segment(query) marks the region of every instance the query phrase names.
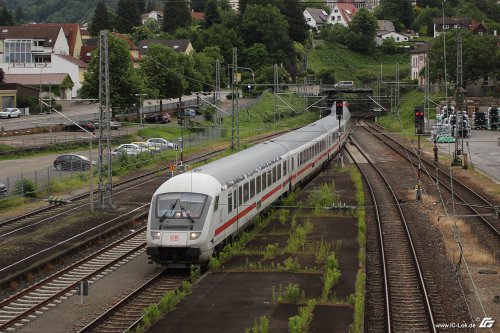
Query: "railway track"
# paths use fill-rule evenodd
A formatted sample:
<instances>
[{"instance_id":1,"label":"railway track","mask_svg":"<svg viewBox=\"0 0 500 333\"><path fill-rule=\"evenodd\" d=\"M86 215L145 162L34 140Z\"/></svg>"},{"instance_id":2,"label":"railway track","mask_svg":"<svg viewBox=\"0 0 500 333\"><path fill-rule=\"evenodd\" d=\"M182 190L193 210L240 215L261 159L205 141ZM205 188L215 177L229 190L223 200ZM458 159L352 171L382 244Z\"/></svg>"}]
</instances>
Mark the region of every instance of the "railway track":
<instances>
[{"instance_id":1,"label":"railway track","mask_svg":"<svg viewBox=\"0 0 500 333\"><path fill-rule=\"evenodd\" d=\"M160 271L149 279L148 281L134 291L84 327L78 330L79 333L92 332L101 333L114 332L122 332L131 331L142 319L144 309L153 304L158 304L163 296L169 291L178 290L181 286L183 281L189 279L189 274L185 271L174 272Z\"/></svg>"},{"instance_id":2,"label":"railway track","mask_svg":"<svg viewBox=\"0 0 500 333\"><path fill-rule=\"evenodd\" d=\"M385 145L394 151L399 155L414 165L418 169L422 170L421 174L425 174L434 184L439 184L439 188L444 190L448 193L447 210L453 213L457 207L457 216L463 216L475 231L478 235L479 239L488 247L493 254L500 258L500 220L497 214L498 207L483 196L455 179L443 166L427 159L418 153L417 149L410 149L404 145L383 133L378 129L366 122L367 126L360 126L377 138ZM467 213L460 214L464 207L467 211Z\"/></svg>"},{"instance_id":3,"label":"railway track","mask_svg":"<svg viewBox=\"0 0 500 333\"><path fill-rule=\"evenodd\" d=\"M11 331L19 328L55 306L63 300L77 293L77 286L81 281L86 280L91 284L107 274L123 265L145 250L145 235L146 227L142 227L129 235L91 255L67 267L35 284L0 302L0 331Z\"/></svg>"},{"instance_id":4,"label":"railway track","mask_svg":"<svg viewBox=\"0 0 500 333\"><path fill-rule=\"evenodd\" d=\"M349 155L355 163L362 174L371 194L377 220L380 249L380 273L377 293L380 297L378 306L381 316L372 322L369 329L372 332L436 332L435 325L435 311L431 305L431 299L423 272L413 237L409 230L408 223L398 199L393 190L391 185L380 170L370 160L357 145L351 144L347 149Z\"/></svg>"}]
</instances>

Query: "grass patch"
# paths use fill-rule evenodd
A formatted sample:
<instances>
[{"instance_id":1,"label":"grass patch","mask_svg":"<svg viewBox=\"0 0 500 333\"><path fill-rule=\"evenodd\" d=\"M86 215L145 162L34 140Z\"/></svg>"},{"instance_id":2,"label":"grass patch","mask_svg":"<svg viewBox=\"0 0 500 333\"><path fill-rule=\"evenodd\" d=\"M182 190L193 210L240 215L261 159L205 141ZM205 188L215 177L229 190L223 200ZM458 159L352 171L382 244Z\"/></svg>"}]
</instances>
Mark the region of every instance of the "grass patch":
<instances>
[{"instance_id":1,"label":"grass patch","mask_svg":"<svg viewBox=\"0 0 500 333\"><path fill-rule=\"evenodd\" d=\"M245 333L267 333L269 330L269 321L266 316L261 316L258 323L256 320L252 329L245 329Z\"/></svg>"},{"instance_id":2,"label":"grass patch","mask_svg":"<svg viewBox=\"0 0 500 333\"><path fill-rule=\"evenodd\" d=\"M323 71L329 72L334 74L337 81L344 80L351 80L355 81L355 85L368 81L373 81L378 75L379 77L382 65L383 78L396 77L397 68L399 62L400 78L403 80L408 73L403 69L409 68L410 62L408 54L385 55L377 52L372 55L366 55L352 51L343 45L330 43L319 41L317 47L308 54L308 65L315 73L319 73Z\"/></svg>"},{"instance_id":3,"label":"grass patch","mask_svg":"<svg viewBox=\"0 0 500 333\"><path fill-rule=\"evenodd\" d=\"M315 305L315 300L309 300L306 306L299 308L299 314L295 316L289 318L289 332L294 333L300 333L308 331L308 327L312 319L312 313L314 309Z\"/></svg>"},{"instance_id":4,"label":"grass patch","mask_svg":"<svg viewBox=\"0 0 500 333\"><path fill-rule=\"evenodd\" d=\"M189 294L191 289L191 284L185 280L180 288L174 291L168 291L162 298L158 304L152 304L143 311L143 316L141 324L138 325L134 332L139 333L146 332L152 325L158 321L167 313L173 311L183 298L184 298Z\"/></svg>"},{"instance_id":5,"label":"grass patch","mask_svg":"<svg viewBox=\"0 0 500 333\"><path fill-rule=\"evenodd\" d=\"M366 275L365 270L366 248L366 221L365 200L362 177L359 171L356 168L352 167L348 169L356 189L356 197L358 208L357 212L358 220L357 218L358 228L358 243L359 247L358 258L358 271L356 277L355 290L354 294L349 296L349 300L354 308L353 322L349 328L349 332L354 333L362 332L363 326L365 299L365 287Z\"/></svg>"}]
</instances>

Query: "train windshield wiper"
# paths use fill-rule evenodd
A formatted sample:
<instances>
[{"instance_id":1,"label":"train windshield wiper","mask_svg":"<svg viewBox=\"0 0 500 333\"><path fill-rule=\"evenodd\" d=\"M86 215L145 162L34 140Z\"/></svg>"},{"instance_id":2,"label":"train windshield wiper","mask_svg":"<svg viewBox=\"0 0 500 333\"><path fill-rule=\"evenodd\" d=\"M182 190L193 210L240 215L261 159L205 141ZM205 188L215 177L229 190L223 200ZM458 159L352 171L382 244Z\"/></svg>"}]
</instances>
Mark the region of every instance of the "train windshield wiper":
<instances>
[{"instance_id":1,"label":"train windshield wiper","mask_svg":"<svg viewBox=\"0 0 500 333\"><path fill-rule=\"evenodd\" d=\"M170 213L172 213L175 207L179 201L179 199L178 197L170 207L168 210L166 210L160 218L160 222L163 222L167 217Z\"/></svg>"},{"instance_id":2,"label":"train windshield wiper","mask_svg":"<svg viewBox=\"0 0 500 333\"><path fill-rule=\"evenodd\" d=\"M182 212L186 214L187 218L189 219L191 223L194 223L194 220L188 211L181 205L180 208Z\"/></svg>"}]
</instances>

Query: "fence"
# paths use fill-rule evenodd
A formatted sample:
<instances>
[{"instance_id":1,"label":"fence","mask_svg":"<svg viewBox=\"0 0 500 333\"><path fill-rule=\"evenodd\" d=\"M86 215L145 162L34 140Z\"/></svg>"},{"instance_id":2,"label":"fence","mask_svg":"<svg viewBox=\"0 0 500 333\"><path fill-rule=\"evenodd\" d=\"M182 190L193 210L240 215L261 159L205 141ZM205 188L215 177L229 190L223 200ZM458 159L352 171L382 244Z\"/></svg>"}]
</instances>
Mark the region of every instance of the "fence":
<instances>
[{"instance_id":1,"label":"fence","mask_svg":"<svg viewBox=\"0 0 500 333\"><path fill-rule=\"evenodd\" d=\"M81 171L70 171L56 170L52 165L47 167L38 169L31 172L24 172L17 175L0 178L0 182L6 185L8 194L13 194L17 186L20 195L24 195L26 192L21 184L24 184L26 180L32 181L36 188L36 192L41 195L46 193L49 197L51 194L51 185L54 180L58 180L62 181L67 178L69 178L82 173ZM190 133L183 137L184 149L193 147L205 142L222 138L226 135L227 129L215 127L198 133ZM74 142L76 136L71 136L72 140L67 142ZM171 140L175 143L179 144L179 139ZM94 151L93 154L97 155L97 151ZM143 158L156 158L154 157L146 157ZM96 147L97 143L93 146Z\"/></svg>"}]
</instances>

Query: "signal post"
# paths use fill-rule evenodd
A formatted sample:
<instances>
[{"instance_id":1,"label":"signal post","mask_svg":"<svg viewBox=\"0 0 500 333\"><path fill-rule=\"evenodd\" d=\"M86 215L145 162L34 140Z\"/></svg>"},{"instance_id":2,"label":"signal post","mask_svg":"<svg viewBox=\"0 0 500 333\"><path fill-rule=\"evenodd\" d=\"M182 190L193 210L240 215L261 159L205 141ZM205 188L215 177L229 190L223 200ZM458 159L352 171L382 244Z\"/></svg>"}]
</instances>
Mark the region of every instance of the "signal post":
<instances>
[{"instance_id":1,"label":"signal post","mask_svg":"<svg viewBox=\"0 0 500 333\"><path fill-rule=\"evenodd\" d=\"M415 132L417 136L418 140L418 147L417 154L419 161L417 173L417 183L415 187L415 192L416 200L422 200L422 191L420 174L421 170L421 165L420 161L421 155L421 137L424 133L424 127L425 123L424 114L424 106L417 106L414 110Z\"/></svg>"}]
</instances>

